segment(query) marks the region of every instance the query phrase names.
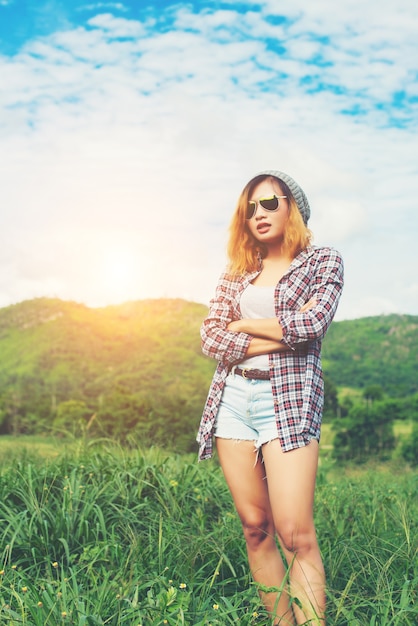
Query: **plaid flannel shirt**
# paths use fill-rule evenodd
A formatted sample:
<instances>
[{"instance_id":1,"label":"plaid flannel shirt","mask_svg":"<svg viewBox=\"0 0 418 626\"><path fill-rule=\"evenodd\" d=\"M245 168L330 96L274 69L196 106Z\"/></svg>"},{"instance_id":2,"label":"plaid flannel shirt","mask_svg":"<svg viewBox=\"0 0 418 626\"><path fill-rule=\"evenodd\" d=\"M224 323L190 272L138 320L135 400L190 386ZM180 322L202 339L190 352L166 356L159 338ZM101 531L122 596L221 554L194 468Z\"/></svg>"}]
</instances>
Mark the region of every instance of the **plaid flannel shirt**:
<instances>
[{"instance_id":1,"label":"plaid flannel shirt","mask_svg":"<svg viewBox=\"0 0 418 626\"><path fill-rule=\"evenodd\" d=\"M278 436L283 450L287 451L307 444L312 437L319 440L323 403L323 383L320 351L323 338L335 314L343 286L343 260L335 249L324 247L308 247L295 258L275 289L275 312L283 333L282 341L290 350L269 354L270 372ZM232 366L243 360L252 337L246 333L227 331L227 325L232 321L241 318L240 299L242 292L261 271L261 270L236 277L225 273L220 277L215 296L211 301L208 315L201 326L202 352L219 361L208 394L197 437L200 460L211 458L213 449L213 433L217 414L227 376ZM316 306L308 311L301 313L300 308L313 297L317 300Z\"/></svg>"}]
</instances>

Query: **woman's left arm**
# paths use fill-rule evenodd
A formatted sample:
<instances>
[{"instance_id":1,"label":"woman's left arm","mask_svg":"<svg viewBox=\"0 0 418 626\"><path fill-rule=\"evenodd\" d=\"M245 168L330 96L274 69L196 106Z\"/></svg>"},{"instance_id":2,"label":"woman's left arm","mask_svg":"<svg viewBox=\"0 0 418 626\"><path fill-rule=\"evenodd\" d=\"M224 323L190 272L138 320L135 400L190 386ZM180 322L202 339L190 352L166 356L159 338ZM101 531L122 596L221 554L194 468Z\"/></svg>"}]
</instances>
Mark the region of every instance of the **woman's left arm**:
<instances>
[{"instance_id":1,"label":"woman's left arm","mask_svg":"<svg viewBox=\"0 0 418 626\"><path fill-rule=\"evenodd\" d=\"M272 318L256 319L245 318L233 321L228 326L228 330L236 332L243 332L259 338L277 341L282 341L283 337L283 331L277 317ZM300 314L311 309L317 304L316 299L313 298L303 305L299 311Z\"/></svg>"},{"instance_id":2,"label":"woman's left arm","mask_svg":"<svg viewBox=\"0 0 418 626\"><path fill-rule=\"evenodd\" d=\"M342 291L344 280L344 270L343 261L339 253L331 248L319 248L316 253L318 255L313 274L311 278L310 295L316 302L315 306L304 312L290 312L279 316L279 322L283 335L281 341L294 350L299 344L323 339L335 315Z\"/></svg>"},{"instance_id":3,"label":"woman's left arm","mask_svg":"<svg viewBox=\"0 0 418 626\"><path fill-rule=\"evenodd\" d=\"M343 260L337 251L328 249L321 249L315 273L312 277L312 283L310 287L311 299L302 306L299 310L281 315L277 318L261 319L247 319L237 320L229 324L228 329L237 332L245 332L254 336L281 341L291 349L295 349L298 344L314 341L323 338L335 314L341 294L343 283Z\"/></svg>"}]
</instances>

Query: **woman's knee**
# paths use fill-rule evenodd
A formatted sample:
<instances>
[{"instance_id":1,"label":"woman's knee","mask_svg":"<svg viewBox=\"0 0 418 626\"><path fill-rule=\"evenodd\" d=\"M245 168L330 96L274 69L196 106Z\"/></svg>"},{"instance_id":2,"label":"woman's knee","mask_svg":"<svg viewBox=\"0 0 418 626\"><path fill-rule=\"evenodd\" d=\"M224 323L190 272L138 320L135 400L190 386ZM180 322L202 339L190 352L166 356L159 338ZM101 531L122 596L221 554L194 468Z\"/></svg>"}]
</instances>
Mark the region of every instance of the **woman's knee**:
<instances>
[{"instance_id":1,"label":"woman's knee","mask_svg":"<svg viewBox=\"0 0 418 626\"><path fill-rule=\"evenodd\" d=\"M268 539L274 539L275 534L273 522L268 515L261 511L259 512L251 512L241 516L241 520L245 539L247 544L250 549L256 549Z\"/></svg>"},{"instance_id":2,"label":"woman's knee","mask_svg":"<svg viewBox=\"0 0 418 626\"><path fill-rule=\"evenodd\" d=\"M304 528L302 528L290 521L279 524L276 529L279 540L283 548L288 552L296 554L304 554L308 553L313 549L317 547L316 533L313 524Z\"/></svg>"}]
</instances>

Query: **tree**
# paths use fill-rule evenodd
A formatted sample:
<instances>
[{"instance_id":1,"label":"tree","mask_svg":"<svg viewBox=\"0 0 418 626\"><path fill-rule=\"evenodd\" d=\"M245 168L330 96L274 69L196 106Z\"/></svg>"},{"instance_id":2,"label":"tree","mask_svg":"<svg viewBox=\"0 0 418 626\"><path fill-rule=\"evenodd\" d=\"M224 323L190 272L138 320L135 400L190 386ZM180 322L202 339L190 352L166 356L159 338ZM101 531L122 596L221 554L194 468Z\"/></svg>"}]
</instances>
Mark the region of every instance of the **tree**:
<instances>
[{"instance_id":1,"label":"tree","mask_svg":"<svg viewBox=\"0 0 418 626\"><path fill-rule=\"evenodd\" d=\"M412 431L410 439L403 444L401 449L403 458L414 467L418 466L418 423L416 420L413 425Z\"/></svg>"},{"instance_id":2,"label":"tree","mask_svg":"<svg viewBox=\"0 0 418 626\"><path fill-rule=\"evenodd\" d=\"M81 436L85 431L88 419L91 417L91 412L84 401L70 400L58 403L56 412L56 416L53 422L53 426L63 434L70 433L74 436Z\"/></svg>"},{"instance_id":3,"label":"tree","mask_svg":"<svg viewBox=\"0 0 418 626\"><path fill-rule=\"evenodd\" d=\"M378 401L383 399L384 393L383 388L379 385L370 385L365 388L363 392L363 396L367 401L371 402Z\"/></svg>"},{"instance_id":4,"label":"tree","mask_svg":"<svg viewBox=\"0 0 418 626\"><path fill-rule=\"evenodd\" d=\"M97 414L97 419L94 429L94 433L116 438L121 441L125 440L128 435L134 431L140 421L150 423L150 415L152 411L152 403L150 398L147 393L132 394L126 386L119 384L102 398Z\"/></svg>"},{"instance_id":5,"label":"tree","mask_svg":"<svg viewBox=\"0 0 418 626\"><path fill-rule=\"evenodd\" d=\"M338 400L337 387L329 376L324 375L324 417L328 417L333 418L337 416L339 407Z\"/></svg>"},{"instance_id":6,"label":"tree","mask_svg":"<svg viewBox=\"0 0 418 626\"><path fill-rule=\"evenodd\" d=\"M333 452L334 457L339 460L348 460L365 461L369 458L374 457L382 459L386 458L395 445L395 439L393 431L393 419L389 413L384 411L384 402L376 402L372 405L368 402L354 404L349 411L347 416L334 422L333 427L336 431Z\"/></svg>"},{"instance_id":7,"label":"tree","mask_svg":"<svg viewBox=\"0 0 418 626\"><path fill-rule=\"evenodd\" d=\"M22 405L19 391L16 387L12 386L5 390L4 390L0 397L0 434L12 434L15 436L21 433L22 417Z\"/></svg>"}]
</instances>

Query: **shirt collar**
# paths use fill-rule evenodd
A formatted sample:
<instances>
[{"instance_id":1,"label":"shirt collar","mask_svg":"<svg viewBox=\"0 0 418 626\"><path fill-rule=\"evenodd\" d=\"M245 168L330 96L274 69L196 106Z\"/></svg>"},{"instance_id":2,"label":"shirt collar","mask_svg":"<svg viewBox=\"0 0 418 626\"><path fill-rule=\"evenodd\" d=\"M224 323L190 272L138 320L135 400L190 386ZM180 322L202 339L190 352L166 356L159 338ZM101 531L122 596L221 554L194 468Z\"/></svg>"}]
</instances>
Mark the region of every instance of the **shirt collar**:
<instances>
[{"instance_id":1,"label":"shirt collar","mask_svg":"<svg viewBox=\"0 0 418 626\"><path fill-rule=\"evenodd\" d=\"M299 253L293 260L287 270L283 276L285 276L290 273L296 268L302 265L307 259L313 255L315 251L314 247L310 245ZM248 282L251 282L257 276L261 273L262 267L262 260L260 257L260 268L252 272L247 275Z\"/></svg>"}]
</instances>

